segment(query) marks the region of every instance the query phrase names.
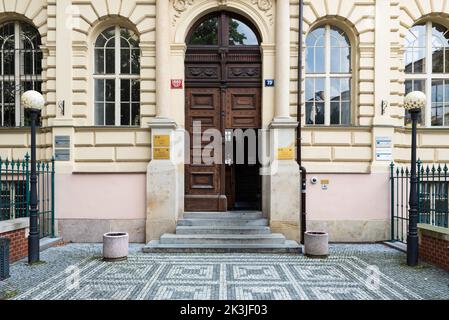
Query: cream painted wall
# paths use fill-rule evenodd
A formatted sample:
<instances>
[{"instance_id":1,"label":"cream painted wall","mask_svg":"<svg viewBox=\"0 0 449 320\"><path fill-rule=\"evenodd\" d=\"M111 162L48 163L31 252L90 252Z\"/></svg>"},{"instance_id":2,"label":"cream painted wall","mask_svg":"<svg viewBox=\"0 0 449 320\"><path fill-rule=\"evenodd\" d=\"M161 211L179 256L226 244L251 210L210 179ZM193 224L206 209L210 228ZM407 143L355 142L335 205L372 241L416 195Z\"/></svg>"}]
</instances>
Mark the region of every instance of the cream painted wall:
<instances>
[{"instance_id":1,"label":"cream painted wall","mask_svg":"<svg viewBox=\"0 0 449 320\"><path fill-rule=\"evenodd\" d=\"M51 158L53 137L61 132L69 132L73 142L72 151L73 157L68 169L77 172L145 172L150 148L146 128L150 120L156 115L155 42L155 0L94 0L90 1L22 0L7 0L0 7L0 23L12 19L21 19L32 22L41 33L44 53L43 90L48 104L43 112L44 130L40 139L41 157ZM303 151L305 163L311 172L329 172L364 173L372 171L374 165L389 167L387 163L373 163L373 141L380 131L393 135L395 147L394 157L397 162L407 162L409 149L409 130L403 127L403 112L400 106L403 99L403 40L408 28L424 17L431 17L442 23L449 12L449 2L440 0L359 1L353 0L305 0L304 33L320 23L333 23L347 31L353 44L354 77L353 104L353 127L304 128ZM96 34L108 26L116 23L134 29L140 34L142 53L141 128L131 129L93 128L92 81L92 44ZM268 1L269 5L265 7L254 0L202 0L180 1L170 0L170 28L167 32L171 47L171 63L167 70L172 78L183 78L184 39L189 29L197 19L208 12L222 8L244 14L255 23L263 37L264 78L275 78L275 1ZM424 161L449 162L449 154L445 140L449 139L449 129L423 128L420 132L420 156ZM298 35L299 0L290 0L291 34L290 115L296 118ZM19 157L28 145L23 142L24 129L0 129L0 156L5 157ZM184 123L184 90L171 91L173 117L181 127ZM274 115L274 89L266 89L263 93L263 125L268 126ZM65 75L63 66L56 67L57 53L63 51L72 72L66 72L70 79L60 79L55 76ZM382 67L376 67L375 56L384 56L375 50L387 50L389 74L381 73ZM65 116L56 107L58 100L64 98L64 92L71 92ZM381 118L379 101L384 98L386 92L390 104L385 116ZM390 14L382 17L388 24L376 21L376 12L386 9ZM71 47L57 45L66 41L67 31L71 36ZM375 81L376 71L381 78L385 81ZM61 24L61 12L68 21ZM57 30L62 24L63 30ZM376 30L381 36L376 37Z\"/></svg>"}]
</instances>

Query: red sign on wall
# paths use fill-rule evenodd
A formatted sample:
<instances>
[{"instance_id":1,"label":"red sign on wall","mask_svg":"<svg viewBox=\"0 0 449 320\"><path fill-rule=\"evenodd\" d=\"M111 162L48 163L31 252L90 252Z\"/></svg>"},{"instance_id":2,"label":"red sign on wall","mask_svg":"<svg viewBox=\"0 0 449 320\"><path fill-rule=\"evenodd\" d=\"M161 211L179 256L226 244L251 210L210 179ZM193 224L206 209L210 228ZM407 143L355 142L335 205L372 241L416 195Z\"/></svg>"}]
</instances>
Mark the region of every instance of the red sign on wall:
<instances>
[{"instance_id":1,"label":"red sign on wall","mask_svg":"<svg viewBox=\"0 0 449 320\"><path fill-rule=\"evenodd\" d=\"M172 79L171 82L171 89L182 89L183 87L183 80L181 79Z\"/></svg>"}]
</instances>

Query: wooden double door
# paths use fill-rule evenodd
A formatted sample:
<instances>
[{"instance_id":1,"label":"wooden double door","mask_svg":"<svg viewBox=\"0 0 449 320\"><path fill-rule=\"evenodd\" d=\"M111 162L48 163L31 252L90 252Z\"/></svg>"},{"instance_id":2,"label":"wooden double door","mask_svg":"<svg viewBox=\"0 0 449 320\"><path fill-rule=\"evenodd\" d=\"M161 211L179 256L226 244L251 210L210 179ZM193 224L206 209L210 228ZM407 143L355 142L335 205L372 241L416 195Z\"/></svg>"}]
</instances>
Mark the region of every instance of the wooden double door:
<instances>
[{"instance_id":1,"label":"wooden double door","mask_svg":"<svg viewBox=\"0 0 449 320\"><path fill-rule=\"evenodd\" d=\"M210 26L215 20L217 29L216 44L188 44L185 63L186 88L185 115L185 127L190 136L190 162L185 164L185 211L226 211L236 209L260 209L261 182L258 163L248 163L248 156L243 164L236 164L235 160L236 152L233 159L226 158L225 146L232 138L234 129L261 129L261 57L259 45L236 45L227 39L231 27L238 31L235 25L235 20L248 27L248 21L222 11L206 17L195 26L189 37L195 37L195 30L206 23ZM214 128L215 135L204 134ZM213 145L215 149L209 149Z\"/></svg>"}]
</instances>

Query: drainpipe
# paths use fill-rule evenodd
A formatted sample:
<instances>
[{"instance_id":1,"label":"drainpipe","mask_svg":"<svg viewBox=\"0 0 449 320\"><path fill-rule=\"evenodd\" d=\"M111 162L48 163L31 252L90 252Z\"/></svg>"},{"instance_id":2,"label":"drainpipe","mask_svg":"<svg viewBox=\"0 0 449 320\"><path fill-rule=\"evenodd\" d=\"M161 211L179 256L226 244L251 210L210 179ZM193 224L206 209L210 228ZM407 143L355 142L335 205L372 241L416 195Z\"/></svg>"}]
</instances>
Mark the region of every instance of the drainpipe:
<instances>
[{"instance_id":1,"label":"drainpipe","mask_svg":"<svg viewBox=\"0 0 449 320\"><path fill-rule=\"evenodd\" d=\"M306 231L306 196L307 176L307 172L306 168L302 166L302 152L301 154L302 128L301 126L302 122L301 110L302 102L302 82L303 78L302 75L303 61L302 57L303 49L303 36L304 0L299 0L299 17L298 40L298 76L297 99L297 117L298 121L297 136L297 161L300 168L301 174L301 191L300 195L301 199L301 214L300 218L301 222L301 244L304 244L304 235Z\"/></svg>"}]
</instances>

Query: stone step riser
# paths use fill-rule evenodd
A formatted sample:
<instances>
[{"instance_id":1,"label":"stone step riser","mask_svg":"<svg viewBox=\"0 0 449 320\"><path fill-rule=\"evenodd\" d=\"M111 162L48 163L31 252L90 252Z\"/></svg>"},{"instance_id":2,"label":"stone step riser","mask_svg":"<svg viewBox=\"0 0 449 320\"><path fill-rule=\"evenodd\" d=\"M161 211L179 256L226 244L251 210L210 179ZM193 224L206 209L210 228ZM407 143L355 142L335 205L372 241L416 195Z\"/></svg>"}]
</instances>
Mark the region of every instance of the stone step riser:
<instances>
[{"instance_id":1,"label":"stone step riser","mask_svg":"<svg viewBox=\"0 0 449 320\"><path fill-rule=\"evenodd\" d=\"M216 244L220 244L224 245L229 244L265 244L270 245L283 244L285 241L285 239L248 239L244 240L244 239L239 240L231 239L206 239L204 240L192 238L193 239L165 239L161 238L160 241L161 244Z\"/></svg>"},{"instance_id":2,"label":"stone step riser","mask_svg":"<svg viewBox=\"0 0 449 320\"><path fill-rule=\"evenodd\" d=\"M271 234L271 229L268 227L255 227L251 228L233 227L229 228L211 227L188 227L182 226L176 228L176 234L184 235L191 234L230 234L234 235L237 234L241 235L250 234Z\"/></svg>"},{"instance_id":3,"label":"stone step riser","mask_svg":"<svg viewBox=\"0 0 449 320\"><path fill-rule=\"evenodd\" d=\"M211 212L213 213L205 212L187 212L185 213L184 214L184 219L249 219L259 219L263 218L263 216L261 212L243 212L241 213L237 212L221 213Z\"/></svg>"},{"instance_id":4,"label":"stone step riser","mask_svg":"<svg viewBox=\"0 0 449 320\"><path fill-rule=\"evenodd\" d=\"M263 244L247 244L243 245L237 244L208 244L204 245L192 244L188 245L188 244L181 245L177 244L173 245L167 244L161 244L159 240L153 240L144 247L143 251L147 253L254 253L252 252L261 253L269 253L274 254L285 253L298 254L302 253L302 247L297 244L296 242L287 240L284 244L269 245Z\"/></svg>"},{"instance_id":5,"label":"stone step riser","mask_svg":"<svg viewBox=\"0 0 449 320\"><path fill-rule=\"evenodd\" d=\"M284 236L280 234L260 235L180 235L164 234L160 240L160 244L184 244L182 245L191 244L257 244L284 244L286 240Z\"/></svg>"},{"instance_id":6,"label":"stone step riser","mask_svg":"<svg viewBox=\"0 0 449 320\"><path fill-rule=\"evenodd\" d=\"M186 219L182 219L177 222L177 226L208 226L212 227L223 226L268 226L268 221L265 219L243 219L245 220L239 219Z\"/></svg>"}]
</instances>

